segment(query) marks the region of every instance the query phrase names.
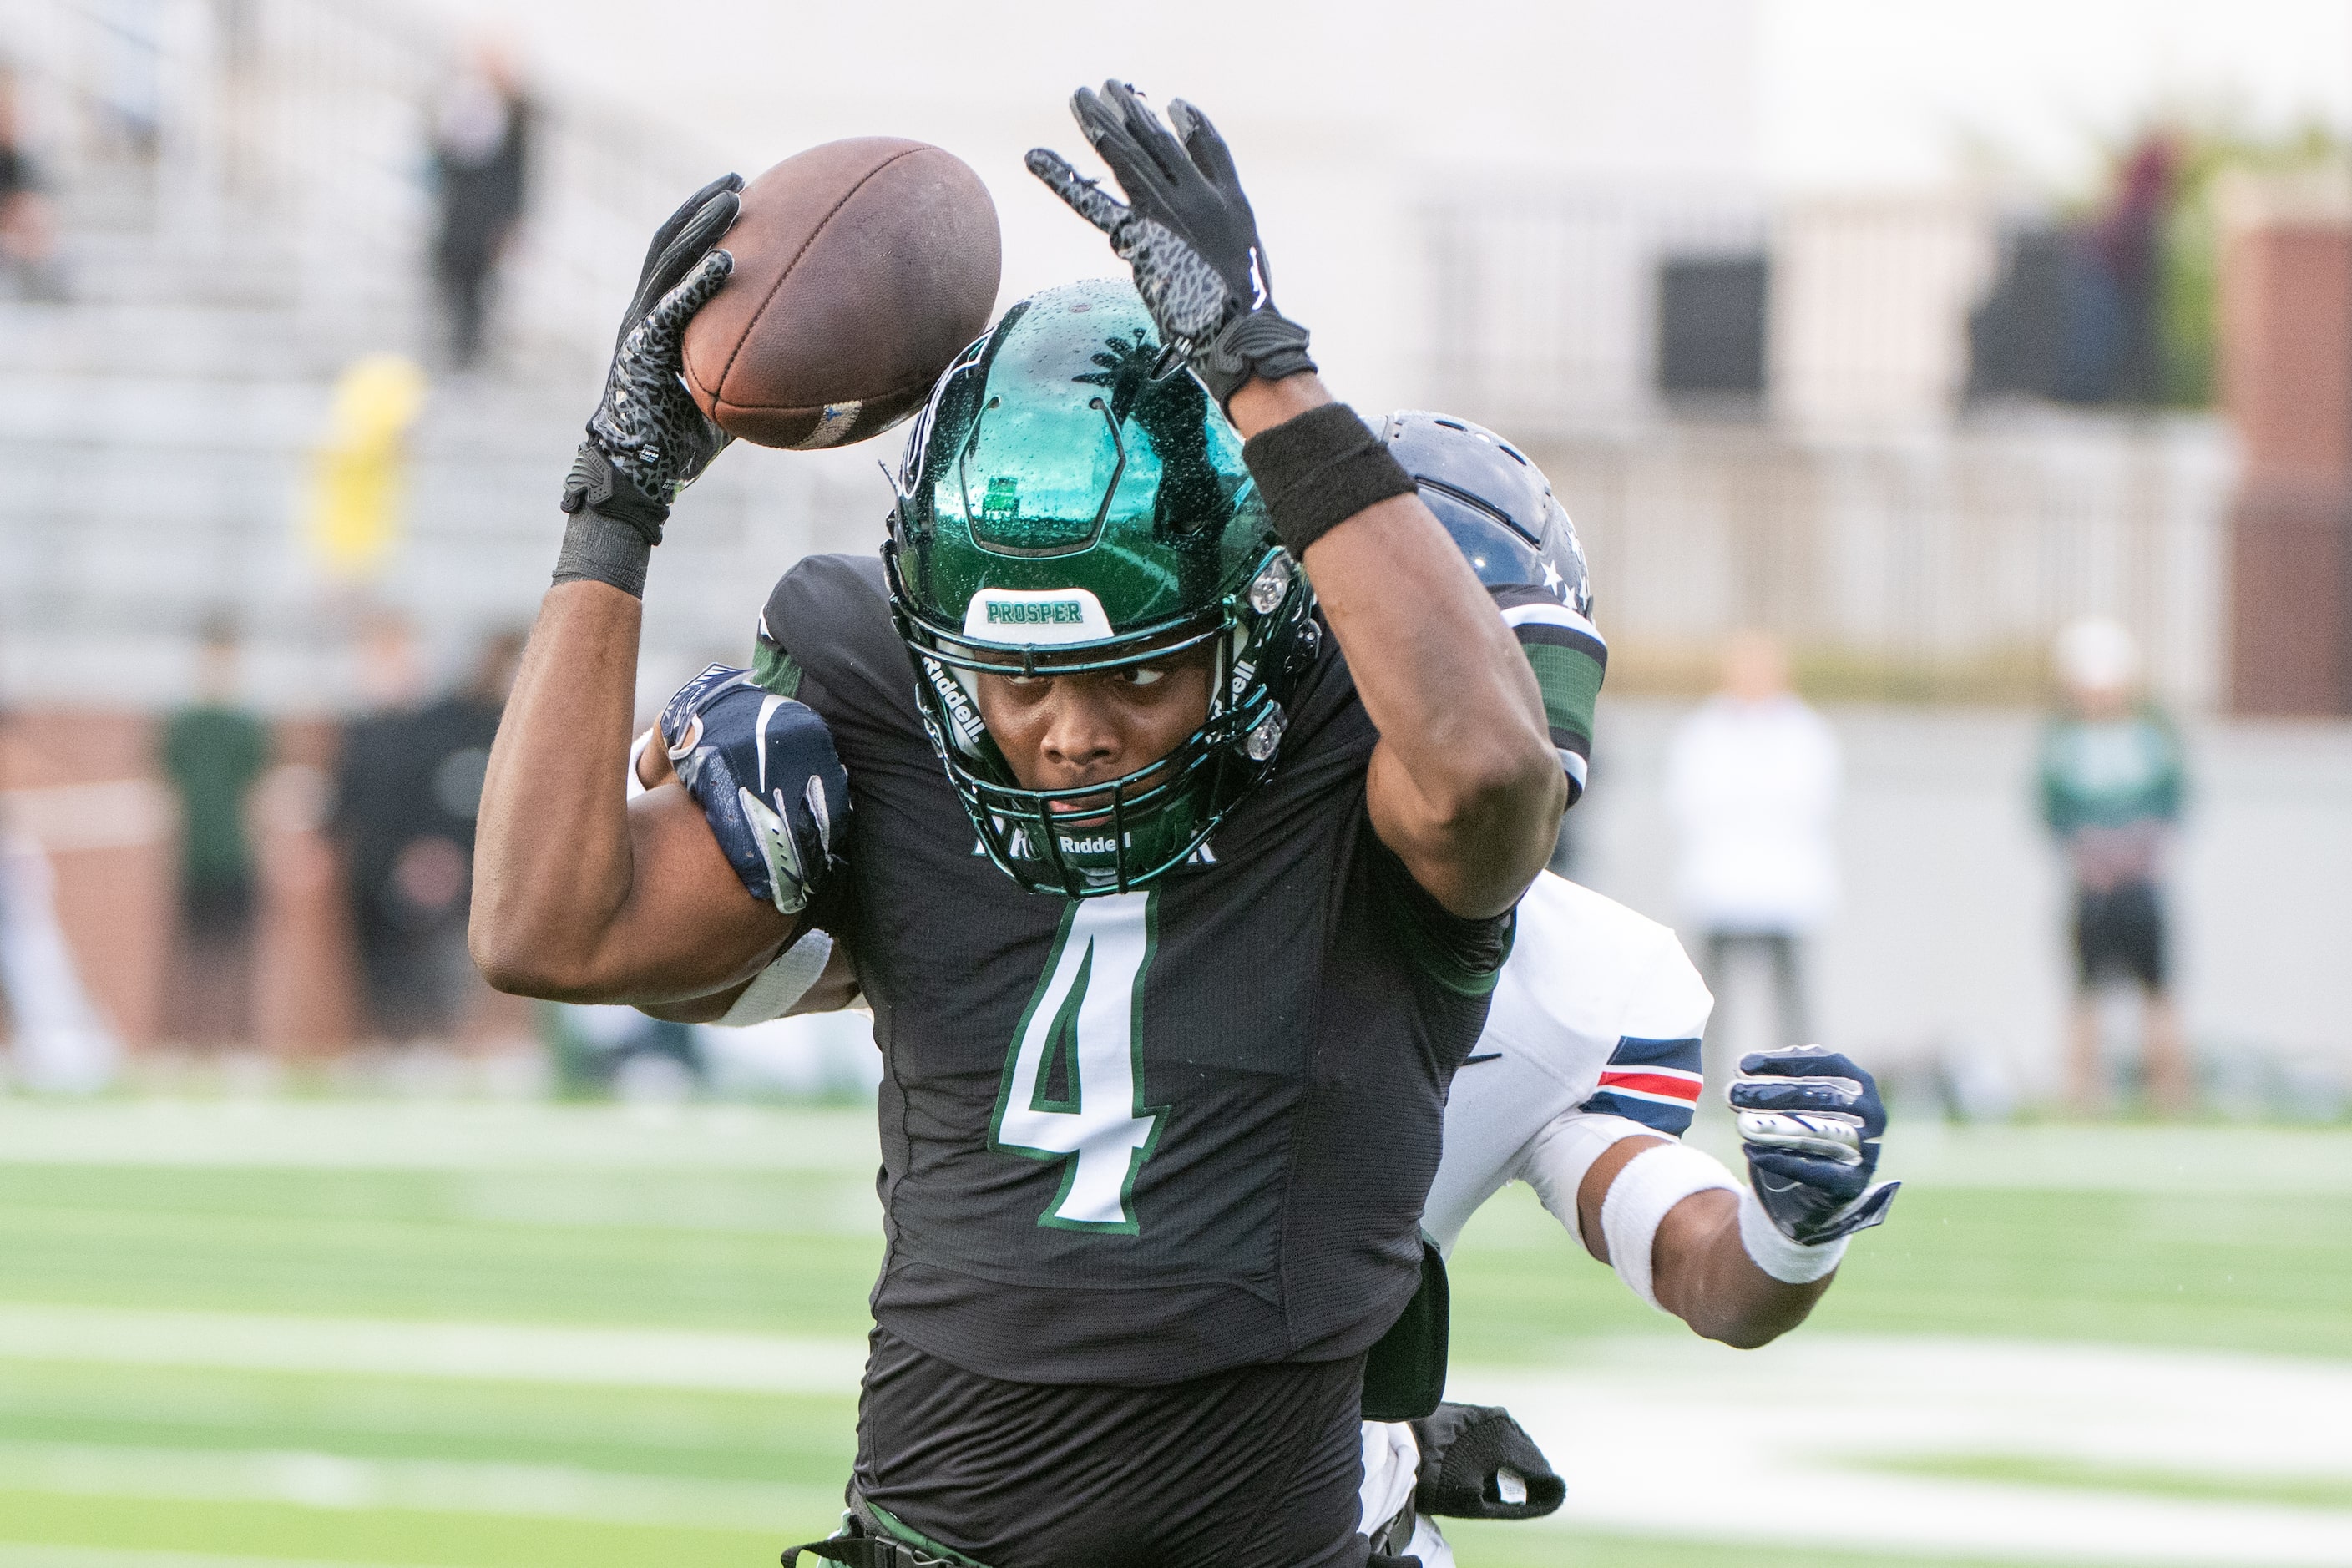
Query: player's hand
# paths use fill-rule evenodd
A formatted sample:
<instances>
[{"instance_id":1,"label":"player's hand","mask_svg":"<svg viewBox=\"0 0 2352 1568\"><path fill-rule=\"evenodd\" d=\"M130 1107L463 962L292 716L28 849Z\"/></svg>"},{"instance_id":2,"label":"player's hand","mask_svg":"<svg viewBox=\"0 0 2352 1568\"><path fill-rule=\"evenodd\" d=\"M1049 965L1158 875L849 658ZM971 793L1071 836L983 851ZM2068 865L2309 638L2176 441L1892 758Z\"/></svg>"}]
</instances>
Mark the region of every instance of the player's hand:
<instances>
[{"instance_id":1,"label":"player's hand","mask_svg":"<svg viewBox=\"0 0 2352 1568\"><path fill-rule=\"evenodd\" d=\"M1885 1110L1872 1075L1843 1054L1810 1046L1748 1054L1738 1063L1742 1076L1729 1089L1756 1196L1780 1233L1801 1245L1818 1245L1883 1222L1901 1183L1872 1184L1885 1125Z\"/></svg>"},{"instance_id":2,"label":"player's hand","mask_svg":"<svg viewBox=\"0 0 2352 1568\"><path fill-rule=\"evenodd\" d=\"M730 173L693 195L658 228L649 247L635 294L620 327L605 387L564 489L562 506L568 514L587 509L627 524L656 544L677 492L698 477L731 438L701 411L683 384L682 339L688 321L724 283L734 264L730 253L715 247L736 218L743 179Z\"/></svg>"},{"instance_id":3,"label":"player's hand","mask_svg":"<svg viewBox=\"0 0 2352 1568\"><path fill-rule=\"evenodd\" d=\"M1204 116L1180 99L1170 102L1171 132L1126 84L1112 81L1099 94L1081 87L1070 102L1081 131L1109 168L1129 201L1120 203L1049 149L1032 149L1025 160L1028 168L1084 218L1103 231L1133 273L1136 285L1171 353L1182 356L1223 406L1252 378L1275 379L1316 369L1307 352L1308 332L1276 311L1270 294L1270 274L1251 207L1223 139Z\"/></svg>"}]
</instances>

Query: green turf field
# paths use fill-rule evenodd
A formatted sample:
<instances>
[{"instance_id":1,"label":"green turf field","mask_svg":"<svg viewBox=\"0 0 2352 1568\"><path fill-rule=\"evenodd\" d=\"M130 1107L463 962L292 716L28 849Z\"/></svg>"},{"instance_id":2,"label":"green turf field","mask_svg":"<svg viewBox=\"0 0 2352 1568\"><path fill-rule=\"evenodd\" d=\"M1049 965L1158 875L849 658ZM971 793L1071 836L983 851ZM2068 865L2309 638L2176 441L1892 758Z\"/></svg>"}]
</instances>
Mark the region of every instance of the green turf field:
<instances>
[{"instance_id":1,"label":"green turf field","mask_svg":"<svg viewBox=\"0 0 2352 1568\"><path fill-rule=\"evenodd\" d=\"M0 1568L223 1568L312 1563L442 1565L756 1564L829 1525L853 1441L854 1374L877 1245L866 1112L728 1110L652 1120L603 1108L45 1107L0 1102ZM2352 1190L2293 1173L2352 1166L2352 1136L2242 1133L2286 1174L2231 1194L2197 1181L2085 1182L2059 1171L2043 1186L1969 1185L1949 1149L1856 1256L1809 1333L1958 1337L2352 1358ZM1482 1214L1454 1261L1455 1364L1537 1375L1682 1334L1578 1254L1523 1190ZM2352 1481L2331 1476L2275 1480L1980 1452L1885 1457L1872 1474L2061 1493L2249 1500L2352 1519ZM1533 1565L1927 1564L1976 1561L1964 1552L1867 1553L1683 1538L1669 1519L1649 1527L1465 1526L1455 1537L1465 1568ZM2182 1133L2179 1147L2213 1154L2211 1135ZM2042 1152L2068 1132L2014 1134Z\"/></svg>"}]
</instances>

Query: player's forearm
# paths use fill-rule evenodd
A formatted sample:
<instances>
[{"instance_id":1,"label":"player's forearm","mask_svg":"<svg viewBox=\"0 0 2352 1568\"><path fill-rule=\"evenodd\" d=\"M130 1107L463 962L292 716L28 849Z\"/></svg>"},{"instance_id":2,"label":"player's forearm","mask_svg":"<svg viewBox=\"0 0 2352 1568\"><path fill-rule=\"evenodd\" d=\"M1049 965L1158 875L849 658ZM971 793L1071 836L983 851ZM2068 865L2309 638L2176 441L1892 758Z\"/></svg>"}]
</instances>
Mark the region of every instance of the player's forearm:
<instances>
[{"instance_id":1,"label":"player's forearm","mask_svg":"<svg viewBox=\"0 0 2352 1568\"><path fill-rule=\"evenodd\" d=\"M1659 1227L1653 1252L1654 1289L1659 1302L1702 1336L1743 1349L1760 1347L1804 1321L1835 1275L1805 1284L1790 1284L1768 1276L1748 1256L1740 1237L1738 1194L1718 1189L1695 1194L1675 1205Z\"/></svg>"},{"instance_id":2,"label":"player's forearm","mask_svg":"<svg viewBox=\"0 0 2352 1568\"><path fill-rule=\"evenodd\" d=\"M1441 901L1461 915L1487 915L1510 908L1550 854L1567 795L1533 676L1487 596L1443 529L1414 494L1374 501L1307 546L1305 565L1381 743L1374 761L1373 811L1381 836ZM1232 420L1246 437L1332 402L1318 377L1308 374L1245 385L1232 399Z\"/></svg>"},{"instance_id":3,"label":"player's forearm","mask_svg":"<svg viewBox=\"0 0 2352 1568\"><path fill-rule=\"evenodd\" d=\"M478 821L469 941L474 959L495 987L524 994L552 995L577 989L631 889L632 860L627 806L620 783L630 741L642 605L640 599L602 583L569 581L546 595L490 754Z\"/></svg>"}]
</instances>

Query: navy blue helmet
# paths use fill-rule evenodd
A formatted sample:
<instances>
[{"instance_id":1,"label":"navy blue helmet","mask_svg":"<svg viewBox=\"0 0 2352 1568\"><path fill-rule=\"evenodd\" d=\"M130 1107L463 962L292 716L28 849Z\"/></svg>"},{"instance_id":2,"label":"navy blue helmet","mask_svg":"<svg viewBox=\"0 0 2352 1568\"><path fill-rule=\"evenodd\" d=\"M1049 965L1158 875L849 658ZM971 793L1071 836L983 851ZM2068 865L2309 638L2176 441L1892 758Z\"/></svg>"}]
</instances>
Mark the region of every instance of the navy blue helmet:
<instances>
[{"instance_id":1,"label":"navy blue helmet","mask_svg":"<svg viewBox=\"0 0 2352 1568\"><path fill-rule=\"evenodd\" d=\"M1392 455L1416 480L1422 499L1459 545L1477 575L1490 589L1528 586L1541 590L1589 621L1591 603L1586 563L1574 526L1539 468L1492 430L1453 416L1420 411L1401 411L1389 415L1379 430Z\"/></svg>"},{"instance_id":2,"label":"navy blue helmet","mask_svg":"<svg viewBox=\"0 0 2352 1568\"><path fill-rule=\"evenodd\" d=\"M1591 619L1591 597L1585 559L1572 523L1543 472L1510 443L1481 426L1449 415L1401 410L1375 426L1390 450L1416 482L1421 498L1446 530L1489 593L1526 653L1543 698L1550 734L1570 787L1570 804L1580 797L1587 781L1595 706L1606 668L1607 647Z\"/></svg>"}]
</instances>

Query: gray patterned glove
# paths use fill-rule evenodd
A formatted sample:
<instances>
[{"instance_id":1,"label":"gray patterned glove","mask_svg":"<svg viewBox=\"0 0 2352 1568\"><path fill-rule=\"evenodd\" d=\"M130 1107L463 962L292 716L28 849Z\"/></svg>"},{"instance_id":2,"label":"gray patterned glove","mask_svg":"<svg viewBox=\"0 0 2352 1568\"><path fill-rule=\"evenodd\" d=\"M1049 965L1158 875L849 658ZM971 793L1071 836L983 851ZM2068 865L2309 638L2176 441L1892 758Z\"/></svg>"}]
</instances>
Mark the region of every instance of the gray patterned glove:
<instances>
[{"instance_id":1,"label":"gray patterned glove","mask_svg":"<svg viewBox=\"0 0 2352 1568\"><path fill-rule=\"evenodd\" d=\"M1252 378L1276 379L1317 369L1307 351L1308 331L1277 313L1270 296L1270 269L1227 145L1204 115L1180 99L1170 103L1173 135L1129 87L1113 80L1098 94L1081 87L1070 103L1083 133L1108 166L1129 201L1123 205L1049 149L1032 149L1026 166L1077 213L1109 237L1115 253L1131 267L1136 285L1171 353L1185 359L1223 406Z\"/></svg>"},{"instance_id":2,"label":"gray patterned glove","mask_svg":"<svg viewBox=\"0 0 2352 1568\"><path fill-rule=\"evenodd\" d=\"M699 410L682 380L682 338L688 321L724 284L733 267L730 253L713 248L735 219L743 180L731 174L712 182L681 205L657 230L648 249L637 288L620 328L604 395L589 424L560 503L566 513L586 513L627 525L649 546L659 542L671 501L732 439Z\"/></svg>"}]
</instances>

